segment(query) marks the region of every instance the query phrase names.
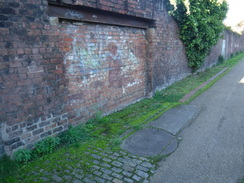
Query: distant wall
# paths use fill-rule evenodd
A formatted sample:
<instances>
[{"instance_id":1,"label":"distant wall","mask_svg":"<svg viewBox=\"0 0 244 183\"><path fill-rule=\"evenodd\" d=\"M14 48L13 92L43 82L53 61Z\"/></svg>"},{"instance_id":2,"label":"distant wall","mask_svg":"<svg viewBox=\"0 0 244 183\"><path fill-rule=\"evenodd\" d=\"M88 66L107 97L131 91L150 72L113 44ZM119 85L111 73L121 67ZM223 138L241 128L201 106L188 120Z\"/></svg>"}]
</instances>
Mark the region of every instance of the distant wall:
<instances>
[{"instance_id":1,"label":"distant wall","mask_svg":"<svg viewBox=\"0 0 244 183\"><path fill-rule=\"evenodd\" d=\"M108 1L100 0L63 0L59 1L53 0L1 0L0 5L0 119L0 155L4 153L10 154L20 148L32 148L34 143L48 136L58 134L67 129L70 124L75 125L82 123L99 112L107 114L123 108L142 99L150 96L156 91L166 87L190 74L191 70L187 65L187 59L185 53L185 48L177 34L178 28L173 18L168 15L162 0L112 0ZM243 38L229 31L225 31L223 40L213 47L202 68L207 68L215 64L220 54L227 58L233 53L243 50Z\"/></svg>"}]
</instances>

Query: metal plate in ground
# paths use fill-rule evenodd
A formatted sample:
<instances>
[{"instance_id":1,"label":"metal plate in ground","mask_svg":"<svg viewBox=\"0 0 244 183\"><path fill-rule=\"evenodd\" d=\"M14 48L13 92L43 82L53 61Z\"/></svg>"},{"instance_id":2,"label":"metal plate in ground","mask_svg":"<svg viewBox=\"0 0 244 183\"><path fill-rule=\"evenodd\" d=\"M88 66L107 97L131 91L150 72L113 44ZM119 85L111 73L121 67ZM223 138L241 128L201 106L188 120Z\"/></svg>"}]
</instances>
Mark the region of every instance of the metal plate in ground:
<instances>
[{"instance_id":1,"label":"metal plate in ground","mask_svg":"<svg viewBox=\"0 0 244 183\"><path fill-rule=\"evenodd\" d=\"M153 156L157 155L163 151L174 139L174 136L164 130L152 128L145 128L136 132L130 136L122 143L121 148L133 154L139 155L142 156Z\"/></svg>"}]
</instances>

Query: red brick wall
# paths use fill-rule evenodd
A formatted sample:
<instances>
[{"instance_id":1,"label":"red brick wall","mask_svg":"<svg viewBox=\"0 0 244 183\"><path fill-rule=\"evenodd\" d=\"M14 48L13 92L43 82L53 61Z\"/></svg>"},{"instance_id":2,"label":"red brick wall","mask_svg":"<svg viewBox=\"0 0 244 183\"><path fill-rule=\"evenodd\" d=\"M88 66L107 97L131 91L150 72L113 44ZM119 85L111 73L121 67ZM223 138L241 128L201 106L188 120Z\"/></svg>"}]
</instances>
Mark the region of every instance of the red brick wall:
<instances>
[{"instance_id":1,"label":"red brick wall","mask_svg":"<svg viewBox=\"0 0 244 183\"><path fill-rule=\"evenodd\" d=\"M49 22L49 18L46 14L48 4L46 0L39 1L31 0L8 0L4 1L0 1L0 91L0 112L1 132L4 143L6 153L9 153L13 150L25 146L32 146L34 142L48 135L55 134L67 128L68 121L63 108L67 100L67 82L64 75L59 69L63 70L63 57L62 53L56 46L60 39L57 32L58 26L52 26Z\"/></svg>"},{"instance_id":2,"label":"red brick wall","mask_svg":"<svg viewBox=\"0 0 244 183\"><path fill-rule=\"evenodd\" d=\"M71 0L63 0L63 4L64 3L71 5L79 5L84 6L101 9L102 10L113 12L124 14L151 19L153 18L153 14L154 0L77 0L74 2Z\"/></svg>"},{"instance_id":3,"label":"red brick wall","mask_svg":"<svg viewBox=\"0 0 244 183\"><path fill-rule=\"evenodd\" d=\"M104 25L94 25L90 24L80 25L76 25L62 24L60 27L60 36L61 40L59 44L64 56L65 76L67 80L68 98L67 111L69 111L69 118L75 122L86 119L96 112L100 111L104 113L110 112L116 109L122 108L127 105L145 97L145 73L146 51L146 42L143 30L132 28L119 27Z\"/></svg>"},{"instance_id":4,"label":"red brick wall","mask_svg":"<svg viewBox=\"0 0 244 183\"><path fill-rule=\"evenodd\" d=\"M168 16L166 9L163 7L155 11L155 17L156 21L155 24L156 28L151 31L153 35L152 44L150 44L151 50L151 55L153 63L152 64L152 86L153 90L159 90L166 87L190 74L191 72L190 68L188 68L187 63L187 59L185 54L185 50L184 46L182 42L179 38L177 33L178 29L177 25L172 17Z\"/></svg>"}]
</instances>

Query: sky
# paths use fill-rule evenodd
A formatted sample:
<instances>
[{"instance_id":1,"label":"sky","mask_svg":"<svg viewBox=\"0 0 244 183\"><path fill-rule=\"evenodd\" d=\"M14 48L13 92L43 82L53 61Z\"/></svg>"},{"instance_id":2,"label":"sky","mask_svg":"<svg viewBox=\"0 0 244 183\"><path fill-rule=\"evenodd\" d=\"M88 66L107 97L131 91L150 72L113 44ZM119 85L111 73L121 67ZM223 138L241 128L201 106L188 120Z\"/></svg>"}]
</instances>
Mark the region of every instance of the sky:
<instances>
[{"instance_id":1,"label":"sky","mask_svg":"<svg viewBox=\"0 0 244 183\"><path fill-rule=\"evenodd\" d=\"M229 5L229 12L228 10L226 21L225 19L224 23L229 26L234 26L236 25L243 20L244 20L244 0L227 0L227 1Z\"/></svg>"}]
</instances>

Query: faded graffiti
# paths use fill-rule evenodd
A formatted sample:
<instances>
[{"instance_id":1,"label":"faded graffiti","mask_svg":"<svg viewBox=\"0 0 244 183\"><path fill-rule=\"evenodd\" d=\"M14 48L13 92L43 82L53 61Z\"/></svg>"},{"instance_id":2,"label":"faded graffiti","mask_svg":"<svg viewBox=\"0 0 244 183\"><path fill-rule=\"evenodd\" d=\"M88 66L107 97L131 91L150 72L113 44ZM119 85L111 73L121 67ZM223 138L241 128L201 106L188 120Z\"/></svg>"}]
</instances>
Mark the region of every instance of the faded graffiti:
<instances>
[{"instance_id":1,"label":"faded graffiti","mask_svg":"<svg viewBox=\"0 0 244 183\"><path fill-rule=\"evenodd\" d=\"M68 10L65 14L65 17L69 18L69 17L81 19L84 17L80 12L77 12L72 10Z\"/></svg>"},{"instance_id":2,"label":"faded graffiti","mask_svg":"<svg viewBox=\"0 0 244 183\"><path fill-rule=\"evenodd\" d=\"M126 66L134 67L140 63L140 59L137 55L137 46L134 40L115 39L111 36L105 36L102 38L98 38L94 41L96 33L92 33L88 36L81 38L74 37L72 42L72 46L71 51L65 54L65 63L69 65L67 72L72 75L79 75L79 74L83 76L83 82L86 82L85 78L89 75L89 76L103 72L108 72L109 87L120 88L123 86L125 81L130 82L135 82L130 75L129 77L127 71L131 70Z\"/></svg>"}]
</instances>

